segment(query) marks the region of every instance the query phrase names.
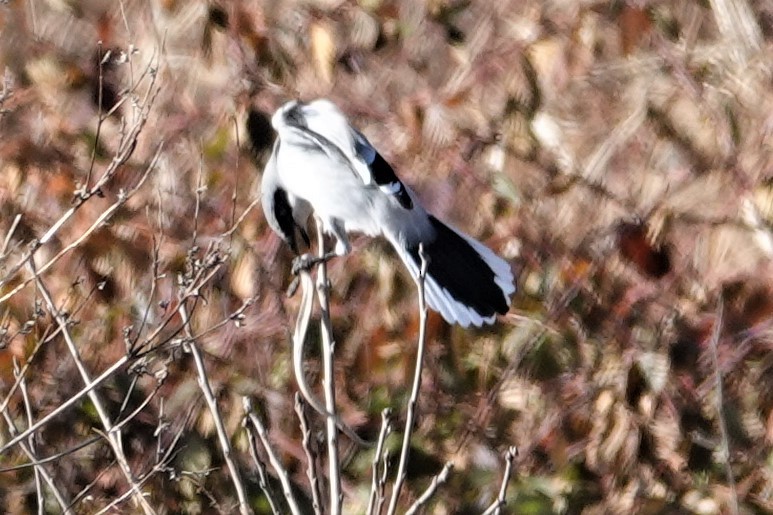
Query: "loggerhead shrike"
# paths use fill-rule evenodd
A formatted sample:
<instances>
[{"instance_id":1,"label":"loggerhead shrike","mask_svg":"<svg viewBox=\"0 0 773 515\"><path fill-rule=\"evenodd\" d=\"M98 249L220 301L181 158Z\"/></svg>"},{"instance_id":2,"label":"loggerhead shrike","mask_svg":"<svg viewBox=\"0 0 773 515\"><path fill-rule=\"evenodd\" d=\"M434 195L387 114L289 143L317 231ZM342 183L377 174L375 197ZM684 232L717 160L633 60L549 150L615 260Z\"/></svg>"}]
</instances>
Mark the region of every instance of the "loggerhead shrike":
<instances>
[{"instance_id":1,"label":"loggerhead shrike","mask_svg":"<svg viewBox=\"0 0 773 515\"><path fill-rule=\"evenodd\" d=\"M497 314L508 312L511 296L515 290L513 274L508 264L480 242L441 222L422 207L414 192L400 181L391 167L363 135L351 125L341 111L330 100L321 99L306 103L291 100L279 108L272 118L272 124L278 135L262 178L262 204L269 226L298 254L297 233L309 244L306 225L312 212L322 221L324 231L336 238L335 255L346 255L351 249L346 233L359 232L371 236L382 235L393 245L414 279L418 280L421 263L418 247L422 244L428 263L425 285L427 303L450 323L457 323L464 327L493 323Z\"/></svg>"}]
</instances>

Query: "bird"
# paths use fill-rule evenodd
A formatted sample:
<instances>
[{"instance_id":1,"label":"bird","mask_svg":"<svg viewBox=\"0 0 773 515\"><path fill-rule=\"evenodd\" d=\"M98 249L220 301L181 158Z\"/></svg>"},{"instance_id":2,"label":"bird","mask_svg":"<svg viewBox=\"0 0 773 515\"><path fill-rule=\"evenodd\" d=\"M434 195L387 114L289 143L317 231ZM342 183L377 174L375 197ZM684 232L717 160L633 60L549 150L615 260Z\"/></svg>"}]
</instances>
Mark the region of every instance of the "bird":
<instances>
[{"instance_id":1,"label":"bird","mask_svg":"<svg viewBox=\"0 0 773 515\"><path fill-rule=\"evenodd\" d=\"M309 218L314 215L326 233L335 239L335 248L324 257L346 256L351 250L348 233L359 233L373 237L383 237L389 241L417 284L420 279L423 255L427 261L424 288L427 305L442 316L448 323L468 327L495 323L497 314L504 315L509 311L512 296L516 289L510 264L482 243L453 227L442 222L423 207L415 193L397 177L395 171L363 134L351 124L341 109L328 99L322 98L307 102L292 100L281 105L272 116L271 123L277 135L261 178L261 201L266 220L273 231L299 256L299 239L309 246L307 227Z\"/></svg>"}]
</instances>

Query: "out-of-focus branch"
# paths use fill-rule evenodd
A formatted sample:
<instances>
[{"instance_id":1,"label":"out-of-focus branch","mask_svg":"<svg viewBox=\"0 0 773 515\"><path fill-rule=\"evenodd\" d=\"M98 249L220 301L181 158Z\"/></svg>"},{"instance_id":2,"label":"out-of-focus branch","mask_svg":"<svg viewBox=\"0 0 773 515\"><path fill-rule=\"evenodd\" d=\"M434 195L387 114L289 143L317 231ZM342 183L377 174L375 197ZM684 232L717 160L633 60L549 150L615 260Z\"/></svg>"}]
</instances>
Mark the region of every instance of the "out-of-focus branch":
<instances>
[{"instance_id":1,"label":"out-of-focus branch","mask_svg":"<svg viewBox=\"0 0 773 515\"><path fill-rule=\"evenodd\" d=\"M258 473L258 482L259 486L263 492L271 510L274 515L278 515L282 512L277 508L277 502L274 498L274 495L269 483L267 470L265 465L260 458L258 454L256 439L254 432L248 428L249 421L246 417L242 422L248 434L249 448L250 453Z\"/></svg>"},{"instance_id":2,"label":"out-of-focus branch","mask_svg":"<svg viewBox=\"0 0 773 515\"><path fill-rule=\"evenodd\" d=\"M729 436L724 414L724 397L722 381L722 375L719 364L718 353L718 345L722 331L724 312L724 303L721 293L717 302L716 315L714 325L709 343L714 374L717 417L721 439L721 460L724 464L728 486L730 493L730 503L728 507L731 514L736 515L739 513L739 508L736 485L730 461Z\"/></svg>"},{"instance_id":3,"label":"out-of-focus branch","mask_svg":"<svg viewBox=\"0 0 773 515\"><path fill-rule=\"evenodd\" d=\"M77 393L61 404L55 409L3 445L0 449L0 455L6 451L20 442L62 413L86 396L94 389L114 374L118 370L127 364L129 360L128 356L123 356L118 360L95 379L87 384Z\"/></svg>"},{"instance_id":4,"label":"out-of-focus branch","mask_svg":"<svg viewBox=\"0 0 773 515\"><path fill-rule=\"evenodd\" d=\"M77 238L61 250L46 263L36 268L36 274L24 280L0 298L0 304L5 302L37 278L37 275L45 273L49 269L65 255L80 245L115 215L124 204L140 189L155 167L163 147L163 141L158 146L153 158L138 181L132 189L126 192L121 192L118 199L110 206L102 212L98 218ZM69 210L49 230L44 237L32 244L30 249L25 255L28 261L33 257L38 248L48 241L61 226L77 209L82 202ZM21 268L17 262L0 282L0 287L6 285L18 272ZM105 184L100 180L97 184Z\"/></svg>"},{"instance_id":5,"label":"out-of-focus branch","mask_svg":"<svg viewBox=\"0 0 773 515\"><path fill-rule=\"evenodd\" d=\"M248 436L250 453L258 473L258 483L264 494L274 515L278 515L281 513L277 506L277 502L274 498L274 495L268 480L268 476L265 464L263 463L258 454L256 439L254 432L250 430L248 426L250 422L246 416L243 420L243 426L247 432Z\"/></svg>"},{"instance_id":6,"label":"out-of-focus branch","mask_svg":"<svg viewBox=\"0 0 773 515\"><path fill-rule=\"evenodd\" d=\"M754 14L745 0L709 0L719 30L731 45L730 51L733 52L733 57L738 60L739 64L745 63L749 53L756 51L761 47L762 37L760 28L756 21Z\"/></svg>"},{"instance_id":7,"label":"out-of-focus branch","mask_svg":"<svg viewBox=\"0 0 773 515\"><path fill-rule=\"evenodd\" d=\"M18 362L15 357L13 363L14 375L20 382L20 390L27 420L27 426L32 425L33 421L32 408L29 399L26 383L23 377L19 377L20 369ZM38 513L42 514L45 507L45 503L41 481L41 472L45 473L45 470L40 466L34 466L34 472L35 484L38 508ZM28 437L26 454L34 461L36 459L36 452L35 434L33 433Z\"/></svg>"},{"instance_id":8,"label":"out-of-focus branch","mask_svg":"<svg viewBox=\"0 0 773 515\"><path fill-rule=\"evenodd\" d=\"M39 478L43 479L51 490L53 496L63 513L73 513L68 507L68 504L54 482L51 476L43 465L43 462L39 461L37 457L33 441L34 433L30 432L29 435L30 442L20 442L23 451L34 467L36 478L36 486L39 506L42 511L44 507L42 490ZM14 362L14 374L20 382L20 389L24 403L28 427L33 426L32 411L26 388L26 384L23 378L20 374L20 370L15 360ZM7 425L9 433L12 437L17 436L18 432L15 423L13 419L4 407L1 411Z\"/></svg>"},{"instance_id":9,"label":"out-of-focus branch","mask_svg":"<svg viewBox=\"0 0 773 515\"><path fill-rule=\"evenodd\" d=\"M108 412L94 387L86 393L94 406L105 432L106 438L132 492L132 497L137 505L141 507L144 513L151 514L156 513L141 491L135 479L123 450L120 431L115 429L109 417ZM69 351L84 384L89 385L93 384L89 374L81 358L77 347L68 327L68 320L65 314L57 308L49 291L36 271L33 260L31 258L30 265L32 276L36 278L37 288L44 300L49 311L59 326Z\"/></svg>"}]
</instances>

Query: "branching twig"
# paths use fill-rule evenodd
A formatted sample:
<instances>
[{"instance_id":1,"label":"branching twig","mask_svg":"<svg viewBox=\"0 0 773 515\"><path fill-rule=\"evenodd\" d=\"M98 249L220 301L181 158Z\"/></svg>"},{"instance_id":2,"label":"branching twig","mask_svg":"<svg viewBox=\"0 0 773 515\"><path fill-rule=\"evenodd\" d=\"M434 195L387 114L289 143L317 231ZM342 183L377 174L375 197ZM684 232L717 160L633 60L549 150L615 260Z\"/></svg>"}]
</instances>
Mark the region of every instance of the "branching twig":
<instances>
[{"instance_id":1,"label":"branching twig","mask_svg":"<svg viewBox=\"0 0 773 515\"><path fill-rule=\"evenodd\" d=\"M153 158L138 181L132 189L126 192L121 192L118 199L100 214L98 218L77 238L63 248L47 262L37 268L36 275L25 279L0 298L1 305L36 279L38 274L43 274L65 255L82 244L87 239L113 217L126 202L139 190L155 167L163 147L163 141L157 148ZM67 219L78 209L73 207L51 227L44 237L32 245L30 250L25 254L27 261L31 260L38 248L48 241ZM8 283L21 268L17 262L0 282L0 288ZM101 184L101 180L96 184Z\"/></svg>"},{"instance_id":2,"label":"branching twig","mask_svg":"<svg viewBox=\"0 0 773 515\"><path fill-rule=\"evenodd\" d=\"M425 280L428 263L422 244L418 250L421 258L421 266L419 276L416 281L418 286L420 316L419 327L419 333L416 363L411 394L409 401L398 469L387 514L391 515L395 514L400 493L405 477L410 445L410 440L414 423L421 379L423 357L425 349L427 314L427 308L425 294Z\"/></svg>"},{"instance_id":3,"label":"branching twig","mask_svg":"<svg viewBox=\"0 0 773 515\"><path fill-rule=\"evenodd\" d=\"M189 318L185 303L181 303L178 310L181 317L185 333L188 338L187 346L193 357L196 368L198 384L203 394L214 421L223 457L229 470L239 503L239 510L242 515L253 513L247 501L246 491L237 466L233 459L231 445L226 430L210 385L203 359L197 343L192 337Z\"/></svg>"},{"instance_id":4,"label":"branching twig","mask_svg":"<svg viewBox=\"0 0 773 515\"><path fill-rule=\"evenodd\" d=\"M38 494L39 509L41 510L45 507L42 501L42 492L38 477L42 478L49 487L54 497L63 513L73 513L67 508L67 503L59 490L56 486L51 476L43 466L43 462L37 459L32 441L28 443L21 441L21 446L24 453L31 461L31 465L35 467L36 483ZM20 376L22 397L25 405L25 410L27 414L28 426L32 426L32 416L29 401L26 390L26 385ZM9 434L12 436L17 436L17 429L13 419L5 408L1 411L8 427ZM18 364L14 361L14 373L18 378L19 372ZM29 436L31 441L34 434L30 431Z\"/></svg>"},{"instance_id":5,"label":"branching twig","mask_svg":"<svg viewBox=\"0 0 773 515\"><path fill-rule=\"evenodd\" d=\"M132 103L139 110L133 124L120 140L115 156L102 175L91 188L82 184L74 193L73 206L57 219L38 241L34 242L15 265L11 267L0 281L0 287L7 285L32 258L40 247L48 243L88 200L101 195L103 189L117 173L121 165L127 162L133 153L159 90L156 84L158 63L151 59L138 82L133 82L129 92L120 100L121 104L136 89L146 76L151 77L143 98ZM108 209L110 215L103 214L94 225L84 233L82 237L75 241L79 244L114 213L131 195L123 193L118 201ZM39 272L43 273L64 255L78 245L74 244L62 250L47 263L39 267ZM35 277L27 279L0 298L0 305L33 281ZM145 174L133 191L139 188L149 172L154 167L158 154L158 150Z\"/></svg>"},{"instance_id":6,"label":"branching twig","mask_svg":"<svg viewBox=\"0 0 773 515\"><path fill-rule=\"evenodd\" d=\"M249 429L248 425L249 423L248 418L244 418L243 423L248 435L249 449L258 473L258 483L264 494L274 515L278 515L281 513L277 507L277 502L275 501L273 491L268 480L268 476L265 465L260 458L258 454L256 439L254 432Z\"/></svg>"},{"instance_id":7,"label":"branching twig","mask_svg":"<svg viewBox=\"0 0 773 515\"><path fill-rule=\"evenodd\" d=\"M94 406L104 430L108 442L130 488L133 498L146 514L151 514L155 513L136 482L123 450L120 431L115 429L109 417L108 412L94 387L87 392L87 396ZM71 356L85 385L92 385L93 383L82 359L69 329L67 316L57 308L50 293L35 269L34 262L31 258L30 265L32 276L36 278L37 288L44 300L49 311L59 326Z\"/></svg>"},{"instance_id":8,"label":"branching twig","mask_svg":"<svg viewBox=\"0 0 773 515\"><path fill-rule=\"evenodd\" d=\"M291 512L295 515L299 515L301 512L295 499L292 490L291 484L287 473L275 453L268 438L267 432L263 424L253 410L249 397L243 397L243 404L245 412L256 431L267 454L270 462L277 474L282 485L284 494Z\"/></svg>"},{"instance_id":9,"label":"branching twig","mask_svg":"<svg viewBox=\"0 0 773 515\"><path fill-rule=\"evenodd\" d=\"M313 507L316 514L321 514L322 506L318 479L316 471L316 454L311 445L312 436L305 410L304 402L300 394L296 392L295 399L295 410L298 415L301 427L302 435L302 443L308 463L307 470L307 476L309 480L312 496Z\"/></svg>"},{"instance_id":10,"label":"branching twig","mask_svg":"<svg viewBox=\"0 0 773 515\"><path fill-rule=\"evenodd\" d=\"M381 482L382 476L379 475L379 463L382 457L383 449L386 438L390 434L392 429L391 420L391 410L387 408L382 411L382 421L376 448L372 462L372 482L367 513L369 515L380 513L380 508L383 503L383 485ZM378 511L375 510L378 506Z\"/></svg>"}]
</instances>

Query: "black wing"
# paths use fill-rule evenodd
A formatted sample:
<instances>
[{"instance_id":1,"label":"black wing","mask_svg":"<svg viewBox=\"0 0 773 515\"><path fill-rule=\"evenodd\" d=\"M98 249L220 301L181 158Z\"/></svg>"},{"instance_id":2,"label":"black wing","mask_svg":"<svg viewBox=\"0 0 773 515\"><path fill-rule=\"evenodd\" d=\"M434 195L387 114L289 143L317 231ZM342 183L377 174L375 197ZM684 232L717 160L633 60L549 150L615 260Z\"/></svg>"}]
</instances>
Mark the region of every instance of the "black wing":
<instances>
[{"instance_id":1,"label":"black wing","mask_svg":"<svg viewBox=\"0 0 773 515\"><path fill-rule=\"evenodd\" d=\"M409 210L413 208L413 203L405 187L396 175L393 169L380 154L360 132L353 129L355 140L355 149L357 153L369 167L374 182L378 185L380 189L386 193L394 196L402 207Z\"/></svg>"}]
</instances>

